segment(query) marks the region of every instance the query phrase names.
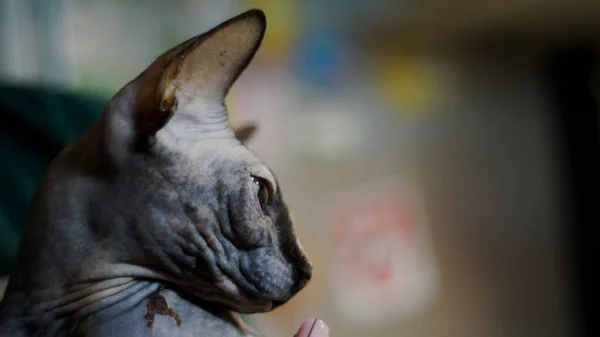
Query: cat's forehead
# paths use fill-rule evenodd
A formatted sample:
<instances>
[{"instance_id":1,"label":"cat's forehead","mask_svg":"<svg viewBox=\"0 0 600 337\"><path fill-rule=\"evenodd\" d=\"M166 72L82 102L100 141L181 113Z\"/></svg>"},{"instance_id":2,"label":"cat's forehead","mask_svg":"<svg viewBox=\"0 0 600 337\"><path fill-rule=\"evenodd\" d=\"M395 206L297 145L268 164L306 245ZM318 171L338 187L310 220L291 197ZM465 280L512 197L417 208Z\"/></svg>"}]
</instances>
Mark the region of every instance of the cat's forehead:
<instances>
[{"instance_id":1,"label":"cat's forehead","mask_svg":"<svg viewBox=\"0 0 600 337\"><path fill-rule=\"evenodd\" d=\"M252 151L240 143L238 146L230 147L218 147L213 150L214 158L213 165L216 166L216 170L221 171L225 175L241 175L247 177L255 176L269 181L274 190L273 193L277 192L277 181L271 169L263 163L261 159Z\"/></svg>"},{"instance_id":2,"label":"cat's forehead","mask_svg":"<svg viewBox=\"0 0 600 337\"><path fill-rule=\"evenodd\" d=\"M161 147L161 152L168 157L179 173L184 175L195 174L206 174L215 178L248 177L255 176L267 180L277 191L277 180L272 172L255 153L235 138L219 138L198 140L178 136L167 132L157 134L157 145Z\"/></svg>"}]
</instances>

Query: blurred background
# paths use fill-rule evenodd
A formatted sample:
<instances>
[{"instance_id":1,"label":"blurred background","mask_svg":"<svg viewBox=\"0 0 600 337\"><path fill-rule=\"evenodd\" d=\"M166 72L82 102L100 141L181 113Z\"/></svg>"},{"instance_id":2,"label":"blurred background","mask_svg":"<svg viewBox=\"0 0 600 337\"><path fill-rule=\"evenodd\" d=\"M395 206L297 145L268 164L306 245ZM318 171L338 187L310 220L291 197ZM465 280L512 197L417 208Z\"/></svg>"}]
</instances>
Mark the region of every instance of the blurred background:
<instances>
[{"instance_id":1,"label":"blurred background","mask_svg":"<svg viewBox=\"0 0 600 337\"><path fill-rule=\"evenodd\" d=\"M264 9L268 23L266 38L256 58L234 87L227 101L233 125L256 121L260 130L250 145L278 175L304 246L315 265L313 282L290 303L269 314L248 316L248 321L268 336L292 336L303 318L318 316L329 324L335 336L477 337L514 336L600 336L595 320L599 279L595 274L599 197L598 48L600 44L600 1L541 0L301 0L174 0L0 0L0 147L4 150L0 167L0 275L10 273L27 205L43 169L65 144L84 130L97 116L106 100L165 50L251 7Z\"/></svg>"}]
</instances>

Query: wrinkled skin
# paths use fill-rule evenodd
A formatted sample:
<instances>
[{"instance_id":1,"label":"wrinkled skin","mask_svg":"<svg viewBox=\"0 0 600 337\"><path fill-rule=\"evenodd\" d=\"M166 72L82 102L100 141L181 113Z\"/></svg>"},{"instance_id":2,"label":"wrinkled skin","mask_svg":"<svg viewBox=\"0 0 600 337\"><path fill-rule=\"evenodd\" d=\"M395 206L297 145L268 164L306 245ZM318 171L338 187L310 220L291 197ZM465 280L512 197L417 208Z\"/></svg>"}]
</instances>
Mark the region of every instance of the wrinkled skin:
<instances>
[{"instance_id":1,"label":"wrinkled skin","mask_svg":"<svg viewBox=\"0 0 600 337\"><path fill-rule=\"evenodd\" d=\"M253 10L234 18L205 34L187 41L161 56L145 71L121 90L107 105L98 121L84 134L59 154L45 174L32 201L16 267L11 274L5 297L0 304L0 336L247 336L235 313L267 312L285 303L306 285L311 276L311 266L298 241L277 180L273 174L243 143L254 131L253 127L234 130L229 127L223 101L231 85L251 60L264 35L265 19L261 11Z\"/></svg>"}]
</instances>

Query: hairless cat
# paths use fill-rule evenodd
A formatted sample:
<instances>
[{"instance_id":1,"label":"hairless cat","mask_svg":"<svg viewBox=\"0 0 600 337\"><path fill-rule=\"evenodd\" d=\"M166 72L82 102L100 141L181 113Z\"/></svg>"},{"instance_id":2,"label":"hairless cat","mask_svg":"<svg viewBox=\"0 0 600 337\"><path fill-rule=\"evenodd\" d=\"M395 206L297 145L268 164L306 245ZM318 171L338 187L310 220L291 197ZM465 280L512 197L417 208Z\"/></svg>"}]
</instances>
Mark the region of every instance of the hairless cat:
<instances>
[{"instance_id":1,"label":"hairless cat","mask_svg":"<svg viewBox=\"0 0 600 337\"><path fill-rule=\"evenodd\" d=\"M105 337L124 336L250 336L236 314L267 312L285 303L305 286L311 277L311 264L300 246L276 176L244 143L254 130L252 125L235 131L230 127L224 100L230 88L252 59L262 40L266 27L265 15L259 10L250 10L223 23L206 33L190 39L163 54L111 99L96 122L57 156L45 173L32 200L15 267L10 276L4 299L0 303L0 337L65 336Z\"/></svg>"}]
</instances>

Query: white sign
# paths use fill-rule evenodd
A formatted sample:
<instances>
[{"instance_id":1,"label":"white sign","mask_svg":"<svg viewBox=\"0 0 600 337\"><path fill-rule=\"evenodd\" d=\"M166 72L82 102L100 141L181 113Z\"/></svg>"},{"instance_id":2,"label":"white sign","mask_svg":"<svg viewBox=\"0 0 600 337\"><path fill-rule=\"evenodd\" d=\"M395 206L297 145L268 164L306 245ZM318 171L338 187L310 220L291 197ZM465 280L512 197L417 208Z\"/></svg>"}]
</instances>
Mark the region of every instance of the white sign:
<instances>
[{"instance_id":1,"label":"white sign","mask_svg":"<svg viewBox=\"0 0 600 337\"><path fill-rule=\"evenodd\" d=\"M330 286L336 310L347 319L348 324L357 324L371 326L378 326L406 319L422 312L434 299L437 286L437 276L434 263L433 252L429 243L422 206L420 205L417 190L412 186L400 183L398 178L377 183L364 185L343 193L325 207L329 214L329 238L327 244L331 251L328 263L331 273Z\"/></svg>"}]
</instances>

